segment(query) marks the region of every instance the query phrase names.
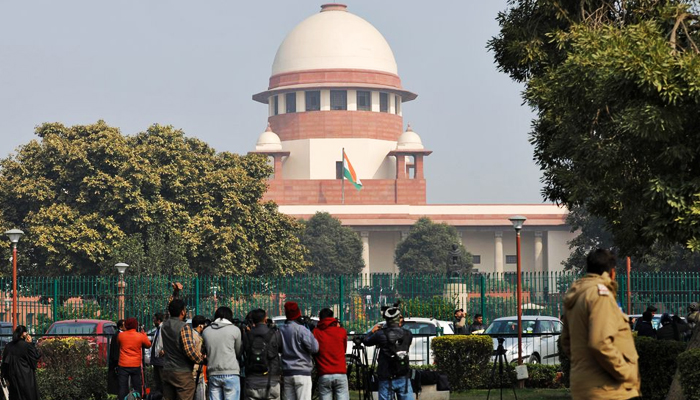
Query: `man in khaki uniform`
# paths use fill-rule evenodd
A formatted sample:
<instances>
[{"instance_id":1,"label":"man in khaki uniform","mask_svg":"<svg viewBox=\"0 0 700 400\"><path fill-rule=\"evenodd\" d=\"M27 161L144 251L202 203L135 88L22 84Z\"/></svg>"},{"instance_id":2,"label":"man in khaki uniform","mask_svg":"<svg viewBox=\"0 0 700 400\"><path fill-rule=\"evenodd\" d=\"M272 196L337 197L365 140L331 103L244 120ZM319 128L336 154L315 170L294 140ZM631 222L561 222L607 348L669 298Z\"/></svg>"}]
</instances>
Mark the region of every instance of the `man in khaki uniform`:
<instances>
[{"instance_id":1,"label":"man in khaki uniform","mask_svg":"<svg viewBox=\"0 0 700 400\"><path fill-rule=\"evenodd\" d=\"M574 283L565 296L564 303L563 331L561 337L562 348L571 361L570 384L573 399L593 399L622 400L641 396L637 354L627 316L621 312L616 301L617 285L615 281L615 256L608 250L596 249L587 256L587 275Z\"/></svg>"}]
</instances>

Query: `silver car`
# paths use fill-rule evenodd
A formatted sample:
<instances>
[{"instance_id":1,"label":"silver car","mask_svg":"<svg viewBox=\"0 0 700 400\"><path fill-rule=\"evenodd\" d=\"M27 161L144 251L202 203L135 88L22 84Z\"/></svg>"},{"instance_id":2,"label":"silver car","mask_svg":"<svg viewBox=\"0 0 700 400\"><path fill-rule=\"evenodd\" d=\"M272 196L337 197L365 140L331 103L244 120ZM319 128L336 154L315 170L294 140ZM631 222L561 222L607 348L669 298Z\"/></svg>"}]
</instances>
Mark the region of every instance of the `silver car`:
<instances>
[{"instance_id":1,"label":"silver car","mask_svg":"<svg viewBox=\"0 0 700 400\"><path fill-rule=\"evenodd\" d=\"M522 360L527 363L559 364L557 341L561 333L563 324L558 318L546 316L522 316ZM503 338L506 361L511 362L517 362L518 356L518 345L517 316L498 318L491 323L484 333L492 337L494 345L494 351L498 348L498 338ZM494 361L496 357L494 352Z\"/></svg>"}]
</instances>

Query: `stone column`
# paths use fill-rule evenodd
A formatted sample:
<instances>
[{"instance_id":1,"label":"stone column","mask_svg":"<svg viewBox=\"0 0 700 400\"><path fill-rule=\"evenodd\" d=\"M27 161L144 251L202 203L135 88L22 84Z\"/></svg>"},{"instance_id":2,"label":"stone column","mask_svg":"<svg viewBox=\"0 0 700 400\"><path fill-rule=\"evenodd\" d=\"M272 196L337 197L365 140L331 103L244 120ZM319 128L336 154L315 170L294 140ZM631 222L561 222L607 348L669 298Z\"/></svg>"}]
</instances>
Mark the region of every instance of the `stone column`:
<instances>
[{"instance_id":1,"label":"stone column","mask_svg":"<svg viewBox=\"0 0 700 400\"><path fill-rule=\"evenodd\" d=\"M495 234L495 240L494 267L494 272L501 274L504 272L504 263L503 242L503 238L502 240L503 232L498 230Z\"/></svg>"},{"instance_id":2,"label":"stone column","mask_svg":"<svg viewBox=\"0 0 700 400\"><path fill-rule=\"evenodd\" d=\"M417 179L424 179L423 160L423 155L421 154L414 154L414 165L415 171L414 178Z\"/></svg>"},{"instance_id":3,"label":"stone column","mask_svg":"<svg viewBox=\"0 0 700 400\"><path fill-rule=\"evenodd\" d=\"M535 272L543 272L543 245L542 238L543 234L542 231L536 231L534 235L534 268Z\"/></svg>"},{"instance_id":4,"label":"stone column","mask_svg":"<svg viewBox=\"0 0 700 400\"><path fill-rule=\"evenodd\" d=\"M397 156L396 154L397 165L396 170L397 174L396 178L399 179L406 179L406 162L405 160L406 156L402 154L398 154Z\"/></svg>"},{"instance_id":5,"label":"stone column","mask_svg":"<svg viewBox=\"0 0 700 400\"><path fill-rule=\"evenodd\" d=\"M274 164L274 180L280 180L283 178L282 175L282 155L275 154L274 156L273 154Z\"/></svg>"},{"instance_id":6,"label":"stone column","mask_svg":"<svg viewBox=\"0 0 700 400\"><path fill-rule=\"evenodd\" d=\"M362 273L365 274L370 274L369 239L369 231L361 231L360 234L363 246L363 250L362 255L364 263L365 264Z\"/></svg>"}]
</instances>

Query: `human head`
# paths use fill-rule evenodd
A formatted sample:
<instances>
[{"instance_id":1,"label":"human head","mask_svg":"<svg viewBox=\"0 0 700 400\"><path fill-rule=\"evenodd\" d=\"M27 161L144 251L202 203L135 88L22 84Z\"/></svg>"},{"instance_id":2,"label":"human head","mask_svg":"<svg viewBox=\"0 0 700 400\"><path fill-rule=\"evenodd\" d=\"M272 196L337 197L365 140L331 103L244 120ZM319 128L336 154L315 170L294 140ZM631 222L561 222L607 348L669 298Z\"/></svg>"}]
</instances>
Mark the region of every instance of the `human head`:
<instances>
[{"instance_id":1,"label":"human head","mask_svg":"<svg viewBox=\"0 0 700 400\"><path fill-rule=\"evenodd\" d=\"M214 317L215 320L224 319L233 322L233 314L232 310L228 307L224 306L220 306L216 311Z\"/></svg>"},{"instance_id":2,"label":"human head","mask_svg":"<svg viewBox=\"0 0 700 400\"><path fill-rule=\"evenodd\" d=\"M669 313L663 313L660 319L660 323L663 325L666 325L672 322L672 319Z\"/></svg>"},{"instance_id":3,"label":"human head","mask_svg":"<svg viewBox=\"0 0 700 400\"><path fill-rule=\"evenodd\" d=\"M460 318L464 317L464 310L462 309L458 309L454 311L454 317L457 319L462 319Z\"/></svg>"},{"instance_id":4,"label":"human head","mask_svg":"<svg viewBox=\"0 0 700 400\"><path fill-rule=\"evenodd\" d=\"M257 325L262 324L265 322L266 318L266 311L262 309L253 309L249 314L250 319L253 324L257 326Z\"/></svg>"},{"instance_id":5,"label":"human head","mask_svg":"<svg viewBox=\"0 0 700 400\"><path fill-rule=\"evenodd\" d=\"M27 333L27 329L26 326L22 325L17 325L17 326L13 332L12 340L15 341L23 340L26 333Z\"/></svg>"},{"instance_id":6,"label":"human head","mask_svg":"<svg viewBox=\"0 0 700 400\"><path fill-rule=\"evenodd\" d=\"M644 311L642 315L642 320L647 322L651 322L653 317L652 313L648 311Z\"/></svg>"},{"instance_id":7,"label":"human head","mask_svg":"<svg viewBox=\"0 0 700 400\"><path fill-rule=\"evenodd\" d=\"M483 322L483 318L482 314L475 314L474 317L474 321L477 323L482 324Z\"/></svg>"},{"instance_id":8,"label":"human head","mask_svg":"<svg viewBox=\"0 0 700 400\"><path fill-rule=\"evenodd\" d=\"M292 301L290 301L285 303L284 307L285 311L285 315L287 319L291 321L299 319L301 317L301 313L297 303Z\"/></svg>"},{"instance_id":9,"label":"human head","mask_svg":"<svg viewBox=\"0 0 700 400\"><path fill-rule=\"evenodd\" d=\"M605 271L614 279L614 271L616 264L616 258L613 253L606 249L596 249L589 253L587 257L587 273L602 275Z\"/></svg>"},{"instance_id":10,"label":"human head","mask_svg":"<svg viewBox=\"0 0 700 400\"><path fill-rule=\"evenodd\" d=\"M319 315L319 320L322 320L328 318L333 318L334 315L332 310L328 308L324 308L320 310Z\"/></svg>"},{"instance_id":11,"label":"human head","mask_svg":"<svg viewBox=\"0 0 700 400\"><path fill-rule=\"evenodd\" d=\"M647 311L651 312L653 316L657 311L657 308L655 306L651 305L649 305L646 310Z\"/></svg>"},{"instance_id":12,"label":"human head","mask_svg":"<svg viewBox=\"0 0 700 400\"><path fill-rule=\"evenodd\" d=\"M206 319L204 316L200 315L195 315L197 316L194 316L191 323L193 329L200 333L202 332L206 325Z\"/></svg>"},{"instance_id":13,"label":"human head","mask_svg":"<svg viewBox=\"0 0 700 400\"><path fill-rule=\"evenodd\" d=\"M154 313L153 322L154 326L157 327L164 321L164 314L162 313L156 313L155 315Z\"/></svg>"},{"instance_id":14,"label":"human head","mask_svg":"<svg viewBox=\"0 0 700 400\"><path fill-rule=\"evenodd\" d=\"M134 330L138 328L138 321L136 318L132 317L128 318L127 318L124 324L126 330L130 330L134 329Z\"/></svg>"},{"instance_id":15,"label":"human head","mask_svg":"<svg viewBox=\"0 0 700 400\"><path fill-rule=\"evenodd\" d=\"M696 302L692 302L688 307L688 312L691 313L695 312L700 311L700 308L698 303Z\"/></svg>"},{"instance_id":16,"label":"human head","mask_svg":"<svg viewBox=\"0 0 700 400\"><path fill-rule=\"evenodd\" d=\"M176 298L171 301L168 307L168 311L171 317L183 319L186 312L186 305L182 299Z\"/></svg>"},{"instance_id":17,"label":"human head","mask_svg":"<svg viewBox=\"0 0 700 400\"><path fill-rule=\"evenodd\" d=\"M117 321L117 327L119 331L124 331L125 329L125 320L123 319L121 319Z\"/></svg>"},{"instance_id":18,"label":"human head","mask_svg":"<svg viewBox=\"0 0 700 400\"><path fill-rule=\"evenodd\" d=\"M400 321L401 317L401 313L399 308L397 307L389 307L384 311L383 316L386 321L387 324L398 324Z\"/></svg>"}]
</instances>

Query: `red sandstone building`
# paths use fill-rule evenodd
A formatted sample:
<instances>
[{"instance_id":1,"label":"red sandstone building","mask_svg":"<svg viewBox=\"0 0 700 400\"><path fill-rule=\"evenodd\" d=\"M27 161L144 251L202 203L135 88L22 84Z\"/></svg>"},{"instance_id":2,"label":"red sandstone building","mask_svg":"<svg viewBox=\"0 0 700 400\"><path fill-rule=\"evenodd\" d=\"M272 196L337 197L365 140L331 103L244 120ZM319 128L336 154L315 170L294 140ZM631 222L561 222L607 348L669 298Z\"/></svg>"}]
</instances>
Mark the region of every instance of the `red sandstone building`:
<instances>
[{"instance_id":1,"label":"red sandstone building","mask_svg":"<svg viewBox=\"0 0 700 400\"><path fill-rule=\"evenodd\" d=\"M255 152L268 155L275 164L267 198L278 202L281 211L296 217L308 218L318 211L327 211L358 232L364 242L365 272L397 272L393 259L394 249L418 218L426 216L437 222L445 222L456 227L465 246L474 256L475 267L482 272L506 272L515 270L515 234L507 217L518 214L528 217L523 233L523 271L554 271L562 269L561 263L569 254L567 242L572 236L565 222L567 211L554 205L426 205L426 184L424 168L431 151L424 148L421 137L408 126L405 130L401 104L416 99L417 95L404 88L391 48L379 31L363 19L347 11L347 6L339 4L321 5L321 12L304 20L289 33L277 51L267 90L253 95L253 99L268 106L268 128L259 137ZM360 192L346 182L343 196L338 170L343 148L364 186Z\"/></svg>"}]
</instances>

